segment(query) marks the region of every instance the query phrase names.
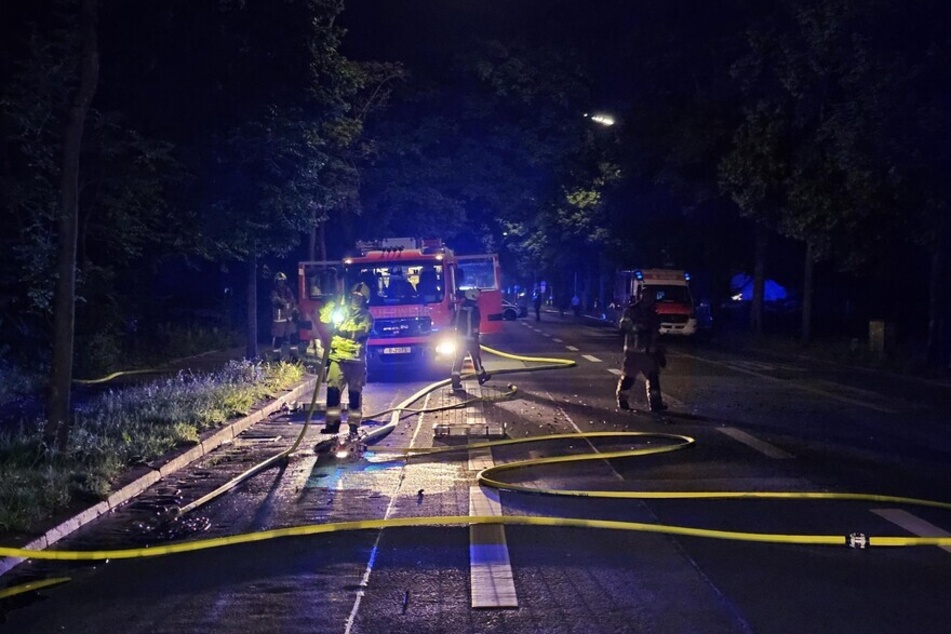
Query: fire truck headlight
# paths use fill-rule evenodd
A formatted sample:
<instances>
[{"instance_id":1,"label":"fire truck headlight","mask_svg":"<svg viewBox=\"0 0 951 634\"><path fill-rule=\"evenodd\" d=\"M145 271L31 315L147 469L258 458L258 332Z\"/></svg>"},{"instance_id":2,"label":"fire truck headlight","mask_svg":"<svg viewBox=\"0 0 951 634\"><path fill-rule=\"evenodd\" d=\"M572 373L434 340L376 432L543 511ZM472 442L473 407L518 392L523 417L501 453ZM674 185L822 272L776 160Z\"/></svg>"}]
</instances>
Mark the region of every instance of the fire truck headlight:
<instances>
[{"instance_id":1,"label":"fire truck headlight","mask_svg":"<svg viewBox=\"0 0 951 634\"><path fill-rule=\"evenodd\" d=\"M444 357L450 357L454 355L456 351L456 343L454 339L450 337L443 337L437 344L435 349L437 356Z\"/></svg>"}]
</instances>

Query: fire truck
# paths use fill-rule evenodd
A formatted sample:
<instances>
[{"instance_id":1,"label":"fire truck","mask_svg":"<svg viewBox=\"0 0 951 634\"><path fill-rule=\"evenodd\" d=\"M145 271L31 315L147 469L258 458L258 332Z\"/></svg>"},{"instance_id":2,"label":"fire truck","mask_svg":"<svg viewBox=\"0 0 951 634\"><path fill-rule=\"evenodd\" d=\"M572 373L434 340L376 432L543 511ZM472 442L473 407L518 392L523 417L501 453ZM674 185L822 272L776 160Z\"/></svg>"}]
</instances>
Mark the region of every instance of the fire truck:
<instances>
[{"instance_id":1,"label":"fire truck","mask_svg":"<svg viewBox=\"0 0 951 634\"><path fill-rule=\"evenodd\" d=\"M376 322L367 344L368 364L372 372L382 366L409 365L448 369L455 352L455 343L449 329L457 304L467 289L478 288L481 292L478 302L482 318L481 333L490 335L500 331L503 317L500 275L497 254L459 256L439 239L389 238L376 241L357 241L355 251L339 261L305 261L298 264L300 306L302 319L299 335L305 344L320 339L312 326L318 321L320 308L327 302L344 297L355 284L363 281L370 289L369 309Z\"/></svg>"},{"instance_id":2,"label":"fire truck","mask_svg":"<svg viewBox=\"0 0 951 634\"><path fill-rule=\"evenodd\" d=\"M638 269L632 270L618 271L615 284L615 297L625 306L631 296L637 296L642 287L655 294L657 311L661 322L660 331L661 335L671 335L692 336L697 333L698 325L694 303L689 286L690 276L688 272L682 270L662 269Z\"/></svg>"}]
</instances>

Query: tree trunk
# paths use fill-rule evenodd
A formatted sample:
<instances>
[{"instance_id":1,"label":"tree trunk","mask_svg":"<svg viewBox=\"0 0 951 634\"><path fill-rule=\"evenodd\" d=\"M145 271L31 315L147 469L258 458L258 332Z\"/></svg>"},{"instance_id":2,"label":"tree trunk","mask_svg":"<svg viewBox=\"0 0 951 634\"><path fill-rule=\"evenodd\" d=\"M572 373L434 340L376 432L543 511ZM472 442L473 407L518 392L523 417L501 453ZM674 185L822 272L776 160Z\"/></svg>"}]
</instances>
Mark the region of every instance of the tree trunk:
<instances>
[{"instance_id":1,"label":"tree trunk","mask_svg":"<svg viewBox=\"0 0 951 634\"><path fill-rule=\"evenodd\" d=\"M321 220L318 225L318 242L321 261L327 261L328 259L326 240L326 221Z\"/></svg>"},{"instance_id":2,"label":"tree trunk","mask_svg":"<svg viewBox=\"0 0 951 634\"><path fill-rule=\"evenodd\" d=\"M99 62L97 39L97 0L82 0L80 9L81 57L79 86L68 111L64 140L61 182L61 205L58 225L56 267L57 276L53 302L53 352L48 392L45 440L48 447L56 446L60 451L66 450L69 438L71 415L71 391L75 321L75 295L80 155L86 116L98 84Z\"/></svg>"},{"instance_id":3,"label":"tree trunk","mask_svg":"<svg viewBox=\"0 0 951 634\"><path fill-rule=\"evenodd\" d=\"M941 213L932 257L929 287L928 332L926 350L927 364L934 367L947 365L948 361L951 332L951 307L947 298L947 290L951 276L948 271L948 250L951 243L951 225L945 215Z\"/></svg>"},{"instance_id":4,"label":"tree trunk","mask_svg":"<svg viewBox=\"0 0 951 634\"><path fill-rule=\"evenodd\" d=\"M307 259L310 261L315 261L316 257L316 253L317 235L319 223L315 219L315 224L311 229L308 236L308 244Z\"/></svg>"},{"instance_id":5,"label":"tree trunk","mask_svg":"<svg viewBox=\"0 0 951 634\"><path fill-rule=\"evenodd\" d=\"M757 222L755 233L754 277L750 321L750 327L753 334L757 337L763 335L763 307L765 280L765 275L768 241L768 231L765 225Z\"/></svg>"},{"instance_id":6,"label":"tree trunk","mask_svg":"<svg viewBox=\"0 0 951 634\"><path fill-rule=\"evenodd\" d=\"M252 255L247 263L247 270L246 289L247 295L246 306L247 326L246 349L246 359L255 359L259 358L258 341L257 302L257 263L256 256Z\"/></svg>"},{"instance_id":7,"label":"tree trunk","mask_svg":"<svg viewBox=\"0 0 951 634\"><path fill-rule=\"evenodd\" d=\"M811 340L811 327L812 307L813 285L814 261L814 250L812 240L806 242L803 276L801 328L801 343L805 345L809 344Z\"/></svg>"}]
</instances>

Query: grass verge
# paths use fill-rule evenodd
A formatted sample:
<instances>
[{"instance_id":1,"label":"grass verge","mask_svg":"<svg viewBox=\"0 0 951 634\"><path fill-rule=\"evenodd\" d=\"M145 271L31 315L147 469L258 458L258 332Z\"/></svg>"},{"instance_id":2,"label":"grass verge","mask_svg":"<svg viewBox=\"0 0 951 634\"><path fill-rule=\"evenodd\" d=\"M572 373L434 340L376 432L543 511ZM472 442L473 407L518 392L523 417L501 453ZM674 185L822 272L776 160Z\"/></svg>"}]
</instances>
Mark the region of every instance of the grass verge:
<instances>
[{"instance_id":1,"label":"grass verge","mask_svg":"<svg viewBox=\"0 0 951 634\"><path fill-rule=\"evenodd\" d=\"M220 427L235 417L247 414L255 404L277 395L300 380L304 371L300 365L285 363L259 363L233 361L219 371L205 374L180 373L173 377L98 395L76 408L69 444L66 452L52 452L42 443L45 421L19 421L0 430L0 533L35 533L54 516L79 503L92 503L106 498L118 476L131 466L154 460L177 448L196 444L203 433Z\"/></svg>"}]
</instances>

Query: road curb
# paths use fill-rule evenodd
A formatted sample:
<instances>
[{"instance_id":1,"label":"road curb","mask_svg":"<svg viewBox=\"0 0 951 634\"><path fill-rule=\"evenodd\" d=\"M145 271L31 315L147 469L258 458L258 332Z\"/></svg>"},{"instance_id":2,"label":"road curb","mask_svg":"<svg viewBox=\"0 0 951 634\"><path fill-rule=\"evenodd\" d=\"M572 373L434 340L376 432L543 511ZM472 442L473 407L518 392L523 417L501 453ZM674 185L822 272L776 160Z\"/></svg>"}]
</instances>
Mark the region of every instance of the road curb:
<instances>
[{"instance_id":1,"label":"road curb","mask_svg":"<svg viewBox=\"0 0 951 634\"><path fill-rule=\"evenodd\" d=\"M187 466L228 442L257 423L313 391L316 376L302 381L274 400L258 408L246 416L234 420L217 430L183 453L169 458L159 466L152 466L152 470L126 484L110 494L107 499L86 509L49 530L41 536L20 548L32 550L44 550L83 526L103 515L114 510L169 475ZM0 576L5 575L27 558L5 558L0 561Z\"/></svg>"}]
</instances>

